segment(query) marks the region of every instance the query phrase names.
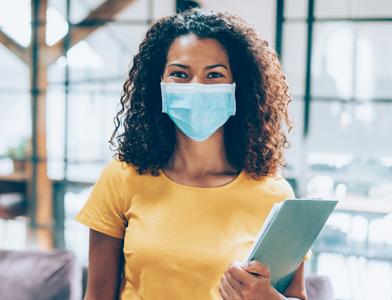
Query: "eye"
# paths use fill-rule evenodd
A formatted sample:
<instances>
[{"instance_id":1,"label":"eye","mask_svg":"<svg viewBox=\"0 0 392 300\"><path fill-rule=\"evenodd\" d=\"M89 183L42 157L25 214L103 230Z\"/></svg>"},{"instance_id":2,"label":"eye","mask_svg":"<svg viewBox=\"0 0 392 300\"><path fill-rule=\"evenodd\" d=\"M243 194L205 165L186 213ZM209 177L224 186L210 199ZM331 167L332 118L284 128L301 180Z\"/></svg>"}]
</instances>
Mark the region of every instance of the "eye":
<instances>
[{"instance_id":1,"label":"eye","mask_svg":"<svg viewBox=\"0 0 392 300\"><path fill-rule=\"evenodd\" d=\"M208 78L212 78L225 77L225 76L219 73L215 72L212 72L208 74L207 77Z\"/></svg>"},{"instance_id":2,"label":"eye","mask_svg":"<svg viewBox=\"0 0 392 300\"><path fill-rule=\"evenodd\" d=\"M172 72L174 73L170 73L170 76L181 78L187 78L187 77L186 73L182 72Z\"/></svg>"}]
</instances>

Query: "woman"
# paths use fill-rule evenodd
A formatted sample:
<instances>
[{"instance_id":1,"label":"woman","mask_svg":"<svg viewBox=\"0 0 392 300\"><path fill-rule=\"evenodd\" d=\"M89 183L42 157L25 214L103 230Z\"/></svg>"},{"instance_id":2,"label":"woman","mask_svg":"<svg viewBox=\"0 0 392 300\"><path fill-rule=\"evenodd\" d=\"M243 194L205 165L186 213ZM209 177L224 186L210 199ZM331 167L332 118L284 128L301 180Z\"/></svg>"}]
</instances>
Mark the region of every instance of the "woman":
<instances>
[{"instance_id":1,"label":"woman","mask_svg":"<svg viewBox=\"0 0 392 300\"><path fill-rule=\"evenodd\" d=\"M116 129L110 141L118 141L118 156L107 165L77 220L91 228L88 284L86 299L204 299L305 299L303 263L282 296L269 283L269 268L257 262L239 264L235 261L243 261L273 204L293 196L292 190L286 181L277 175L277 169L284 165L282 151L288 145L282 124L292 127L288 114L290 95L275 52L258 35L253 28L237 16L195 9L186 13L160 19L149 29L133 61L121 100L122 108L116 118ZM123 118L124 131L120 133L121 118Z\"/></svg>"}]
</instances>

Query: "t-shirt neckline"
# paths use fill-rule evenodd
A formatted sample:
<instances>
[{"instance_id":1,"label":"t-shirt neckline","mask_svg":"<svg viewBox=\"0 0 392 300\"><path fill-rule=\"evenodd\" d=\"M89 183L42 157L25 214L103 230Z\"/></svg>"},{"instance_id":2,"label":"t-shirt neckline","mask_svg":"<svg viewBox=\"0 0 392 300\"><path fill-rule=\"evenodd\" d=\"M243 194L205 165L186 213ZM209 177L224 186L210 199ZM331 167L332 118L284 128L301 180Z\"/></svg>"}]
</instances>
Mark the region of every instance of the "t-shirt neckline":
<instances>
[{"instance_id":1,"label":"t-shirt neckline","mask_svg":"<svg viewBox=\"0 0 392 300\"><path fill-rule=\"evenodd\" d=\"M170 178L160 169L159 170L159 175L167 181L169 182L173 185L175 185L182 188L196 190L217 190L226 189L236 184L243 177L244 171L243 169L232 181L231 181L223 185L215 187L202 187L190 186L179 183L175 181Z\"/></svg>"}]
</instances>

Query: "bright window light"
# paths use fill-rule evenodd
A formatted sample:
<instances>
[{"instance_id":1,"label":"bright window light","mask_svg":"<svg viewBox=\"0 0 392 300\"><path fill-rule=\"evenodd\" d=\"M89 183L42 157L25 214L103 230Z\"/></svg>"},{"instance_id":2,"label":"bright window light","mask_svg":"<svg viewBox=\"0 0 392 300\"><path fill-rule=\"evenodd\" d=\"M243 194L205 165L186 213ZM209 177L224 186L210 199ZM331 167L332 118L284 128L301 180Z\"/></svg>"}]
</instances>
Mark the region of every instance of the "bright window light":
<instances>
[{"instance_id":1,"label":"bright window light","mask_svg":"<svg viewBox=\"0 0 392 300\"><path fill-rule=\"evenodd\" d=\"M31 41L31 0L13 0L11 1L0 1L0 30L1 30L21 45L25 47L29 46Z\"/></svg>"},{"instance_id":2,"label":"bright window light","mask_svg":"<svg viewBox=\"0 0 392 300\"><path fill-rule=\"evenodd\" d=\"M94 69L101 68L104 64L103 60L90 46L87 42L83 40L68 50L67 54L69 67L72 68L87 68ZM58 59L56 63L58 67L62 68L67 65L67 59L63 56Z\"/></svg>"},{"instance_id":3,"label":"bright window light","mask_svg":"<svg viewBox=\"0 0 392 300\"><path fill-rule=\"evenodd\" d=\"M47 16L46 39L46 44L50 46L54 45L55 44L68 33L69 28L68 24L61 14L54 8L50 6L47 10Z\"/></svg>"}]
</instances>

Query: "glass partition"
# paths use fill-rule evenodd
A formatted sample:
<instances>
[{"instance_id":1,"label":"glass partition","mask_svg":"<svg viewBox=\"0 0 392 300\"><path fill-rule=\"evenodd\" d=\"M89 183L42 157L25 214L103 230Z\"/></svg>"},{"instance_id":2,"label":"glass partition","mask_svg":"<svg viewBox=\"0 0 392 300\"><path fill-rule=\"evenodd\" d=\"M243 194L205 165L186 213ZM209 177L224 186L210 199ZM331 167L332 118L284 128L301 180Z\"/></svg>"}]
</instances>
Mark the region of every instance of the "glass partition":
<instances>
[{"instance_id":1,"label":"glass partition","mask_svg":"<svg viewBox=\"0 0 392 300\"><path fill-rule=\"evenodd\" d=\"M284 17L281 26L283 32L277 32L277 37L282 36L281 60L293 97L292 108L297 126L295 133L291 138L293 145L287 152L287 166L285 173L296 192L297 196L319 197L327 199L339 199L339 204L312 247L311 271L328 276L332 282L335 299L368 299L392 297L392 291L388 283L392 278L389 271L392 258L392 241L390 231L392 212L392 109L391 77L392 41L389 37L392 28L392 3L388 1L333 1L308 0L304 9L304 0L295 6L292 1L283 1Z\"/></svg>"}]
</instances>

